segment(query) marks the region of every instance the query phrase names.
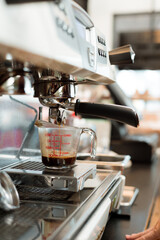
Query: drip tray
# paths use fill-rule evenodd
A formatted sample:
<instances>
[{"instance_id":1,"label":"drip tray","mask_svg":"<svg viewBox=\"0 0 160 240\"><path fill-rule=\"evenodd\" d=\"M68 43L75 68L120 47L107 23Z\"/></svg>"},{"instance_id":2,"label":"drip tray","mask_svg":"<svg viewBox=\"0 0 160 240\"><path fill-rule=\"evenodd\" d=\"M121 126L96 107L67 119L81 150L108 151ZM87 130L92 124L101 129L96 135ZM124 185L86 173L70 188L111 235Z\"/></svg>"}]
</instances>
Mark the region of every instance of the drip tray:
<instances>
[{"instance_id":1,"label":"drip tray","mask_svg":"<svg viewBox=\"0 0 160 240\"><path fill-rule=\"evenodd\" d=\"M26 160L14 165L9 168L5 169L6 171L10 176L16 185L24 186L29 186L45 188L50 187L55 190L64 190L68 191L77 192L83 189L84 188L84 184L87 179L92 179L95 177L96 173L96 164L78 163L70 169L58 170L50 170L46 169L41 160L33 160L31 159L26 161Z\"/></svg>"},{"instance_id":2,"label":"drip tray","mask_svg":"<svg viewBox=\"0 0 160 240\"><path fill-rule=\"evenodd\" d=\"M29 186L17 185L17 189L20 195L21 201L20 208L15 211L8 212L0 211L1 220L0 225L1 239L5 240L14 239L20 240L21 239L64 239L75 239L75 235L79 234L86 223L93 214L94 218L94 222L99 226L99 223L93 213L98 209L101 203L105 200L105 203L109 201L109 203L113 201L112 208L116 207L120 198L120 191L122 183L120 172L104 170L98 170L94 179L89 179L85 181L83 190L78 192L72 192L59 190L55 190L51 188L35 187ZM101 220L102 221L101 225L104 226L108 218L108 213L111 206L110 203L105 211L104 216ZM29 175L28 179L33 176ZM26 176L24 173L22 177ZM40 168L40 165L36 166Z\"/></svg>"}]
</instances>

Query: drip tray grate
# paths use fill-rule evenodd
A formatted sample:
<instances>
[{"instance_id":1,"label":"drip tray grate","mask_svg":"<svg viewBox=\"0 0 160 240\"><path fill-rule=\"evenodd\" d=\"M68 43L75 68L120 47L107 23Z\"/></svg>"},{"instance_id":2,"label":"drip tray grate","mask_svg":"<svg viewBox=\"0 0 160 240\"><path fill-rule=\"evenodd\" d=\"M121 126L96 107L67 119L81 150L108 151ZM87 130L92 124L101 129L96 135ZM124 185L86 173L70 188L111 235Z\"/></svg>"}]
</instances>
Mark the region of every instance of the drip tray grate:
<instances>
[{"instance_id":1,"label":"drip tray grate","mask_svg":"<svg viewBox=\"0 0 160 240\"><path fill-rule=\"evenodd\" d=\"M69 199L73 193L71 192L59 190L55 190L51 188L45 188L33 187L18 185L17 188L21 201L22 200L40 201L45 202L51 202L56 201L60 202L67 201L68 197Z\"/></svg>"},{"instance_id":2,"label":"drip tray grate","mask_svg":"<svg viewBox=\"0 0 160 240\"><path fill-rule=\"evenodd\" d=\"M17 164L18 165L11 167L14 169L28 170L35 171L44 171L45 169L45 165L44 167L43 163L34 161L28 161L23 163Z\"/></svg>"}]
</instances>

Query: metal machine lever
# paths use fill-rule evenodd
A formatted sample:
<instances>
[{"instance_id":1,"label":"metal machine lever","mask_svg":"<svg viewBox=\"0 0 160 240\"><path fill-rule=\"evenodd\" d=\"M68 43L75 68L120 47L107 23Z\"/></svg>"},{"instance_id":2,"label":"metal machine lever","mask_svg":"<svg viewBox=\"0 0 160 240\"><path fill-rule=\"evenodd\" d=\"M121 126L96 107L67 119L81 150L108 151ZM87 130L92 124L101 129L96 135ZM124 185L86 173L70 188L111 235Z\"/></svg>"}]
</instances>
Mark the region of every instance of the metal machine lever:
<instances>
[{"instance_id":1,"label":"metal machine lever","mask_svg":"<svg viewBox=\"0 0 160 240\"><path fill-rule=\"evenodd\" d=\"M76 115L79 114L83 115L92 116L110 119L124 123L136 127L138 127L139 123L139 119L137 113L131 108L125 106L110 104L104 104L86 103L82 102L82 104L78 99L75 104L75 110L74 110Z\"/></svg>"},{"instance_id":2,"label":"metal machine lever","mask_svg":"<svg viewBox=\"0 0 160 240\"><path fill-rule=\"evenodd\" d=\"M135 54L130 44L123 46L115 49L111 51L109 51L109 57L111 65L118 65L125 64L134 63L135 55Z\"/></svg>"}]
</instances>

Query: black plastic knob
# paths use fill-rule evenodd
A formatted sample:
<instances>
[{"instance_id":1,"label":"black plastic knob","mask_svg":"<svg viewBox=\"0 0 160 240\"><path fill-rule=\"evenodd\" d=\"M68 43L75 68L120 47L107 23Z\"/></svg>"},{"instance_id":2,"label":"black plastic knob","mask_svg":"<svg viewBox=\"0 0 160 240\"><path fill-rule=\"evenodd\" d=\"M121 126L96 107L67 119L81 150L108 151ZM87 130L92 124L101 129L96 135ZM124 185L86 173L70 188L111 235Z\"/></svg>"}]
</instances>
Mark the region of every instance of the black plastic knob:
<instances>
[{"instance_id":1,"label":"black plastic knob","mask_svg":"<svg viewBox=\"0 0 160 240\"><path fill-rule=\"evenodd\" d=\"M115 49L111 51L109 51L109 57L111 65L120 65L125 64L134 63L135 55L135 53L132 48L130 44L128 45L126 45Z\"/></svg>"}]
</instances>

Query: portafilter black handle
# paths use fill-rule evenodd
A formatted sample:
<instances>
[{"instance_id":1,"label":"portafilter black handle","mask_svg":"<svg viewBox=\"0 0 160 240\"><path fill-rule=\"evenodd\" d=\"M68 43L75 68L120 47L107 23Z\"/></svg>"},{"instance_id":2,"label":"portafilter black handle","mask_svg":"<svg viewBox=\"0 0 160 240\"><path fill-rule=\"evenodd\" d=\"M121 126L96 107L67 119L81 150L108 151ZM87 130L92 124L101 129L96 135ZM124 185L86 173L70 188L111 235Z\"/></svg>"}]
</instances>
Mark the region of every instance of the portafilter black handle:
<instances>
[{"instance_id":1,"label":"portafilter black handle","mask_svg":"<svg viewBox=\"0 0 160 240\"><path fill-rule=\"evenodd\" d=\"M94 103L80 102L78 99L75 104L75 114L78 115L83 115L105 118L113 120L120 122L136 127L138 127L139 123L139 119L137 113L131 108L125 106L110 104L98 104Z\"/></svg>"}]
</instances>

